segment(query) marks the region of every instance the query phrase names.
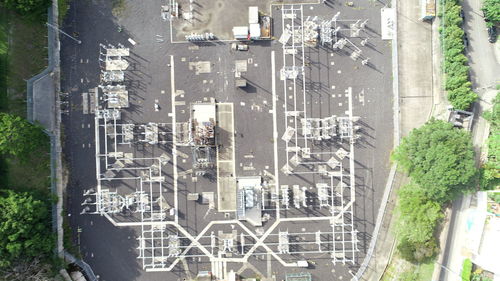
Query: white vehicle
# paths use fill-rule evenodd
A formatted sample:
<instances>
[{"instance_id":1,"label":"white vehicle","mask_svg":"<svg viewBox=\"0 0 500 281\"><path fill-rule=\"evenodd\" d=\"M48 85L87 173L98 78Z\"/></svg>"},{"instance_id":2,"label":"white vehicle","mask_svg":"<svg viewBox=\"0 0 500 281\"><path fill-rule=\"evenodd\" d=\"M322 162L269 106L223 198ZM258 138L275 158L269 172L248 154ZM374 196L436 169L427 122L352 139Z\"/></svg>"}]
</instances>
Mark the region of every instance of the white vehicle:
<instances>
[{"instance_id":1,"label":"white vehicle","mask_svg":"<svg viewBox=\"0 0 500 281\"><path fill-rule=\"evenodd\" d=\"M233 43L231 45L231 50L246 51L248 51L249 47L249 46L245 44Z\"/></svg>"}]
</instances>

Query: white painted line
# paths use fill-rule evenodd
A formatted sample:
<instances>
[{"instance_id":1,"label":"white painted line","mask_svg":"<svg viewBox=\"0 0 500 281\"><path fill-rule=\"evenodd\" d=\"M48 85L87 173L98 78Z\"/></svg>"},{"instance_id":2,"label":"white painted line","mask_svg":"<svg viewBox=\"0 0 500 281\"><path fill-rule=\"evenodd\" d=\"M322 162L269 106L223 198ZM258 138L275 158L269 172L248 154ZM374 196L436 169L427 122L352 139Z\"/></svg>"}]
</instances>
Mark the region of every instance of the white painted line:
<instances>
[{"instance_id":1,"label":"white painted line","mask_svg":"<svg viewBox=\"0 0 500 281\"><path fill-rule=\"evenodd\" d=\"M175 137L176 137L176 125L175 102L175 83L174 62L174 58L171 54L170 58L171 60L170 66L171 64L171 96L172 102L171 100L172 112L172 132L173 136L172 149L173 173L174 200L174 207L176 211L175 214L175 222L178 223L178 185L177 180L178 182L177 163L177 153Z\"/></svg>"},{"instance_id":2,"label":"white painted line","mask_svg":"<svg viewBox=\"0 0 500 281\"><path fill-rule=\"evenodd\" d=\"M271 51L271 60L272 70L271 69L272 76L272 95L273 107L272 111L273 117L273 129L274 161L274 166L275 188L275 192L278 196L279 192L279 186L278 155L278 139L276 106L277 100L276 90L275 65L275 51ZM278 222L280 218L280 205L279 202L276 206L276 216Z\"/></svg>"}]
</instances>

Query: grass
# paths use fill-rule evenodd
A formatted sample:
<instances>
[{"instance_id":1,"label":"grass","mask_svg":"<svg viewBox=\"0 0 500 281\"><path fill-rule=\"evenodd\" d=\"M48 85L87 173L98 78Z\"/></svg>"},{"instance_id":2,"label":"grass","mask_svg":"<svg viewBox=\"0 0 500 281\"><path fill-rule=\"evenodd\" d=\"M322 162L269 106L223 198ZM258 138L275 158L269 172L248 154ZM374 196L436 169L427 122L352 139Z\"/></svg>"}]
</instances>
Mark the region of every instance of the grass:
<instances>
[{"instance_id":1,"label":"grass","mask_svg":"<svg viewBox=\"0 0 500 281\"><path fill-rule=\"evenodd\" d=\"M11 35L11 44L9 50L9 66L7 78L7 85L9 89L8 101L9 105L8 112L25 117L26 113L26 80L39 73L47 67L47 29L43 23L37 22L28 22L18 16L10 16Z\"/></svg>"},{"instance_id":2,"label":"grass","mask_svg":"<svg viewBox=\"0 0 500 281\"><path fill-rule=\"evenodd\" d=\"M427 281L432 279L432 275L434 270L434 260L426 263L418 264L414 264L404 260L399 255L396 250L393 256L389 265L381 280L384 281Z\"/></svg>"},{"instance_id":3,"label":"grass","mask_svg":"<svg viewBox=\"0 0 500 281\"><path fill-rule=\"evenodd\" d=\"M112 0L112 13L115 17L119 17L122 16L124 11L125 11L126 7L125 5L126 5L124 0Z\"/></svg>"},{"instance_id":4,"label":"grass","mask_svg":"<svg viewBox=\"0 0 500 281\"><path fill-rule=\"evenodd\" d=\"M26 117L26 80L41 72L47 66L47 30L43 22L28 21L5 9L0 7L0 111ZM40 153L34 153L27 163L21 163L16 159L12 157L0 156L0 180L1 186L24 191L31 189L47 192L50 185L50 162L47 144L47 150Z\"/></svg>"},{"instance_id":5,"label":"grass","mask_svg":"<svg viewBox=\"0 0 500 281\"><path fill-rule=\"evenodd\" d=\"M59 15L58 20L60 25L62 24L67 13L69 8L69 4L70 0L58 0L58 7Z\"/></svg>"}]
</instances>

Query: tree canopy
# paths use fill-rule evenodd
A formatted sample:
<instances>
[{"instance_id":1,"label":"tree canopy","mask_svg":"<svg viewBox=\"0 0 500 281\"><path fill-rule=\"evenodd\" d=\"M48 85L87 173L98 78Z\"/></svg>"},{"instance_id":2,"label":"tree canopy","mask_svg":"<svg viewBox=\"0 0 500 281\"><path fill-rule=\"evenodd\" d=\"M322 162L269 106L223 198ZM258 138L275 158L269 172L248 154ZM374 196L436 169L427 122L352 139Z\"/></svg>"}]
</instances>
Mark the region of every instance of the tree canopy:
<instances>
[{"instance_id":1,"label":"tree canopy","mask_svg":"<svg viewBox=\"0 0 500 281\"><path fill-rule=\"evenodd\" d=\"M30 154L38 151L48 144L47 137L39 126L34 125L23 119L21 117L5 113L0 113L0 153L19 157L20 160L25 160L29 158Z\"/></svg>"},{"instance_id":2,"label":"tree canopy","mask_svg":"<svg viewBox=\"0 0 500 281\"><path fill-rule=\"evenodd\" d=\"M413 262L421 262L435 254L437 249L437 245L435 237L435 229L440 220L444 217L440 204L429 199L422 188L415 184L409 184L401 188L398 193L398 209L399 216L397 222L396 230L398 237L398 248L403 258Z\"/></svg>"},{"instance_id":3,"label":"tree canopy","mask_svg":"<svg viewBox=\"0 0 500 281\"><path fill-rule=\"evenodd\" d=\"M397 231L399 236L413 242L423 243L433 238L435 228L439 220L443 218L440 204L434 201L429 200L425 194L422 188L414 184L410 184L403 187L399 191L399 203L398 208L400 216Z\"/></svg>"},{"instance_id":4,"label":"tree canopy","mask_svg":"<svg viewBox=\"0 0 500 281\"><path fill-rule=\"evenodd\" d=\"M50 215L47 203L35 199L30 195L26 193L18 193L9 190L1 192L0 201L0 267L6 267L17 261L41 256L50 254L53 244L54 239L50 226Z\"/></svg>"},{"instance_id":5,"label":"tree canopy","mask_svg":"<svg viewBox=\"0 0 500 281\"><path fill-rule=\"evenodd\" d=\"M7 8L16 12L21 15L25 16L29 18L35 18L40 19L41 16L46 14L48 8L52 1L50 0L0 0L0 4Z\"/></svg>"},{"instance_id":6,"label":"tree canopy","mask_svg":"<svg viewBox=\"0 0 500 281\"><path fill-rule=\"evenodd\" d=\"M450 124L446 122L433 119L421 127L410 132L409 136L405 137L398 148L393 152L392 157L410 176L422 189L429 199L439 202L445 202L451 200L459 193L472 188L472 181L476 173L474 158L474 154L470 134L463 130L455 128Z\"/></svg>"},{"instance_id":7,"label":"tree canopy","mask_svg":"<svg viewBox=\"0 0 500 281\"><path fill-rule=\"evenodd\" d=\"M445 86L448 96L448 100L455 109L468 110L473 102L477 99L477 95L472 89L472 85L470 82L469 73L468 60L464 53L465 47L463 39L464 33L462 26L463 21L460 12L462 8L458 0L444 0L445 17L443 18L444 24L440 30L442 37L442 43L444 50L444 62L443 69L446 74Z\"/></svg>"},{"instance_id":8,"label":"tree canopy","mask_svg":"<svg viewBox=\"0 0 500 281\"><path fill-rule=\"evenodd\" d=\"M493 102L493 106L491 110L484 113L484 118L490 122L490 134L487 141L488 147L488 157L482 168L481 189L493 189L500 185L500 95L498 92Z\"/></svg>"},{"instance_id":9,"label":"tree canopy","mask_svg":"<svg viewBox=\"0 0 500 281\"><path fill-rule=\"evenodd\" d=\"M500 0L484 0L482 9L484 13L486 19L490 21L492 25L493 24L500 22Z\"/></svg>"}]
</instances>

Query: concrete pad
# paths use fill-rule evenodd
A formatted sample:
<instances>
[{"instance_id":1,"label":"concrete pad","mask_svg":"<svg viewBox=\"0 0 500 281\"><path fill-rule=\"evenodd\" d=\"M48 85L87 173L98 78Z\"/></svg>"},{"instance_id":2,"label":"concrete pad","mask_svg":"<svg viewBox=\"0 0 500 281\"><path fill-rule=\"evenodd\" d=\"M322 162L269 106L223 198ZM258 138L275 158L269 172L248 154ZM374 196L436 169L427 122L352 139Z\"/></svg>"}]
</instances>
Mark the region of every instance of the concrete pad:
<instances>
[{"instance_id":1,"label":"concrete pad","mask_svg":"<svg viewBox=\"0 0 500 281\"><path fill-rule=\"evenodd\" d=\"M55 91L53 78L49 75L46 75L33 83L33 119L39 122L45 128L50 131L54 129L52 124L54 124L53 119L54 121L55 103L54 101L55 97Z\"/></svg>"},{"instance_id":2,"label":"concrete pad","mask_svg":"<svg viewBox=\"0 0 500 281\"><path fill-rule=\"evenodd\" d=\"M217 180L218 208L219 212L236 211L236 186L235 173L234 150L234 120L233 103L222 103L218 104L217 115L218 124L217 129L217 141Z\"/></svg>"}]
</instances>

